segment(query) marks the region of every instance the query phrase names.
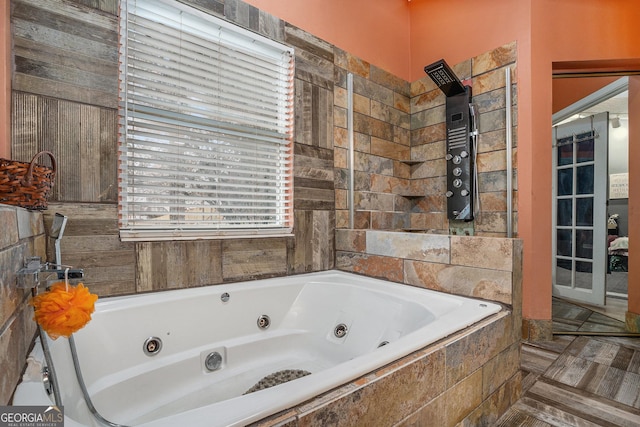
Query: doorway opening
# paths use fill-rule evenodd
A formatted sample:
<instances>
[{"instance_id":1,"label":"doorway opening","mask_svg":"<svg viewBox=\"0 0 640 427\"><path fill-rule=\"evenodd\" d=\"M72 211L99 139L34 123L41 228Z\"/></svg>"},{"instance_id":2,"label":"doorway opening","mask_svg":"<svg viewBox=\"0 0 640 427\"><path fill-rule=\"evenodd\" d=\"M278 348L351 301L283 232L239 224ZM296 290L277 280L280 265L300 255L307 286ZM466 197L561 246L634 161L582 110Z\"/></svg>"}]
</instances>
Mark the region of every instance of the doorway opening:
<instances>
[{"instance_id":1,"label":"doorway opening","mask_svg":"<svg viewBox=\"0 0 640 427\"><path fill-rule=\"evenodd\" d=\"M621 77L554 114L553 119L554 181L553 198L553 289L552 316L554 333L598 334L611 335L627 334L624 323L628 296L628 129L628 77Z\"/></svg>"}]
</instances>

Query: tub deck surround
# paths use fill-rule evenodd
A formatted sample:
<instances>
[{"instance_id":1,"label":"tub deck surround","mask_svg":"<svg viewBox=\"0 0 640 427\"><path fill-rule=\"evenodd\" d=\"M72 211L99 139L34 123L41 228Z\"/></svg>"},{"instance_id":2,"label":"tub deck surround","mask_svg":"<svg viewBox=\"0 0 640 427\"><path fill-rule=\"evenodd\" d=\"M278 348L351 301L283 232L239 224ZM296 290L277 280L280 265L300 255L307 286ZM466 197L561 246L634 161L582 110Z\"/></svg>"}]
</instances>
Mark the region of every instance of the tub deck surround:
<instances>
[{"instance_id":1,"label":"tub deck surround","mask_svg":"<svg viewBox=\"0 0 640 427\"><path fill-rule=\"evenodd\" d=\"M336 234L337 268L358 273L454 294L491 300L510 305L517 314L521 306L522 242L516 239L472 236L453 236L437 234L396 232L388 231L337 229Z\"/></svg>"},{"instance_id":2,"label":"tub deck surround","mask_svg":"<svg viewBox=\"0 0 640 427\"><path fill-rule=\"evenodd\" d=\"M98 301L92 322L74 335L84 379L94 404L106 419L127 425L170 426L177 425L244 425L295 406L346 383L349 389L388 377L408 363L420 387L425 387L420 371L425 355L441 361L429 375L445 375L452 386L489 359L497 356L507 348L513 329L504 330L505 323L511 324L511 313L498 304L446 294L338 271L318 273L148 294L108 298ZM74 375L67 339L50 341L66 416L82 424L95 425L82 398ZM270 389L242 395L266 376L284 370L305 370L312 374ZM21 383L16 393L15 404L38 404L30 397L39 386L40 404L48 404L41 384L37 381ZM149 356L142 350L148 337L157 337L164 343L157 355ZM470 334L479 333L489 326L493 333L469 342L457 333L471 325ZM437 349L448 348L448 359L430 355L429 345L443 339ZM221 368L209 371L205 362L213 352L221 357ZM259 327L258 319L264 315L269 316L270 326L264 330ZM476 354L471 358L461 350L462 341ZM401 388L404 380L391 380L388 387ZM334 331L341 326L347 331L343 338ZM424 398L411 404L419 407ZM393 403L403 405L402 399Z\"/></svg>"}]
</instances>

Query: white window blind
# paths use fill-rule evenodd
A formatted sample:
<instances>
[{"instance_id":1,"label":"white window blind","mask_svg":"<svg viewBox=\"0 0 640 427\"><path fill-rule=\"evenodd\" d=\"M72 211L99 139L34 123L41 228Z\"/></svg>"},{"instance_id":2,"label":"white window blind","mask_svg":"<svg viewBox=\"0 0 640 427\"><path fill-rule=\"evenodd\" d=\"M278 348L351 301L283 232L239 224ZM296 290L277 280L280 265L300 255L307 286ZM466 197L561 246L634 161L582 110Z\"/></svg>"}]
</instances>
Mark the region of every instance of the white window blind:
<instances>
[{"instance_id":1,"label":"white window blind","mask_svg":"<svg viewBox=\"0 0 640 427\"><path fill-rule=\"evenodd\" d=\"M121 0L120 90L121 98L119 181L120 234L123 240L153 240L282 235L291 233L292 207L293 49L172 0Z\"/></svg>"}]
</instances>

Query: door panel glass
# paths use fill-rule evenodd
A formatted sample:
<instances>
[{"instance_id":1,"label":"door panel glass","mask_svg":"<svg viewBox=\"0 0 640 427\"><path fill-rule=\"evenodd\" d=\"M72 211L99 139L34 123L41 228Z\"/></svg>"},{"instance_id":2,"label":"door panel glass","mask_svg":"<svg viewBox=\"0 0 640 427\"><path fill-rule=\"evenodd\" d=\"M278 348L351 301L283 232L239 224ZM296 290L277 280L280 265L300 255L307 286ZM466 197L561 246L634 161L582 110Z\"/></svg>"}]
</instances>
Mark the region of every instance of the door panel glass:
<instances>
[{"instance_id":1,"label":"door panel glass","mask_svg":"<svg viewBox=\"0 0 640 427\"><path fill-rule=\"evenodd\" d=\"M593 259L593 230L576 230L576 257L578 258Z\"/></svg>"},{"instance_id":2,"label":"door panel glass","mask_svg":"<svg viewBox=\"0 0 640 427\"><path fill-rule=\"evenodd\" d=\"M565 144L567 145L562 145L557 148L558 160L557 162L558 166L568 165L573 163L573 144Z\"/></svg>"},{"instance_id":3,"label":"door panel glass","mask_svg":"<svg viewBox=\"0 0 640 427\"><path fill-rule=\"evenodd\" d=\"M557 201L557 226L572 226L572 199L561 199Z\"/></svg>"},{"instance_id":4,"label":"door panel glass","mask_svg":"<svg viewBox=\"0 0 640 427\"><path fill-rule=\"evenodd\" d=\"M572 285L572 261L563 259L557 259L556 266L556 284L568 286Z\"/></svg>"},{"instance_id":5,"label":"door panel glass","mask_svg":"<svg viewBox=\"0 0 640 427\"><path fill-rule=\"evenodd\" d=\"M594 165L588 165L586 166L581 166L577 168L577 194L594 194Z\"/></svg>"},{"instance_id":6,"label":"door panel glass","mask_svg":"<svg viewBox=\"0 0 640 427\"><path fill-rule=\"evenodd\" d=\"M593 200L592 196L587 198L582 198L576 199L576 225L581 226L593 226Z\"/></svg>"},{"instance_id":7,"label":"door panel glass","mask_svg":"<svg viewBox=\"0 0 640 427\"><path fill-rule=\"evenodd\" d=\"M576 268L575 279L575 285L577 288L590 289L592 288L593 280L593 264L590 262L580 261L576 261L575 264Z\"/></svg>"},{"instance_id":8,"label":"door panel glass","mask_svg":"<svg viewBox=\"0 0 640 427\"><path fill-rule=\"evenodd\" d=\"M577 163L585 162L594 160L594 139L589 139L591 140L584 141L577 144Z\"/></svg>"},{"instance_id":9,"label":"door panel glass","mask_svg":"<svg viewBox=\"0 0 640 427\"><path fill-rule=\"evenodd\" d=\"M558 177L557 178L558 181L557 186L558 197L559 196L573 195L573 169L560 169L557 173Z\"/></svg>"},{"instance_id":10,"label":"door panel glass","mask_svg":"<svg viewBox=\"0 0 640 427\"><path fill-rule=\"evenodd\" d=\"M562 256L568 256L568 257L572 256L572 229L559 229L556 231L557 237L557 255Z\"/></svg>"}]
</instances>

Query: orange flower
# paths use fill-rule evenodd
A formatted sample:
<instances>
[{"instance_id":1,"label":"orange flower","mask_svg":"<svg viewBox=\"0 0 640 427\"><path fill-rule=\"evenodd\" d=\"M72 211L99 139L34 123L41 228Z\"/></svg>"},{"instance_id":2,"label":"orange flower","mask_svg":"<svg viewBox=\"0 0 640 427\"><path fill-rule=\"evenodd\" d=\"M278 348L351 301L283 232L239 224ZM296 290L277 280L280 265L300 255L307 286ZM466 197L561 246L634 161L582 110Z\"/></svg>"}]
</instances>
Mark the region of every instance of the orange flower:
<instances>
[{"instance_id":1,"label":"orange flower","mask_svg":"<svg viewBox=\"0 0 640 427\"><path fill-rule=\"evenodd\" d=\"M66 286L64 282L57 282L51 286L49 291L45 293L37 295L31 299L30 303L34 308L34 319L49 335L52 339L56 339L60 336L68 337L73 333L85 326L91 319L91 314L94 310L94 305L99 296L90 293L88 289L81 283L76 287L72 286Z\"/></svg>"}]
</instances>

